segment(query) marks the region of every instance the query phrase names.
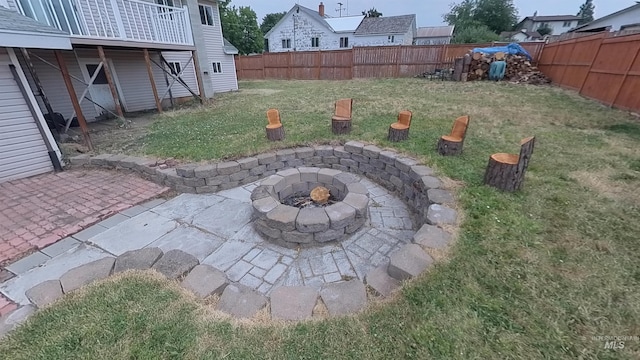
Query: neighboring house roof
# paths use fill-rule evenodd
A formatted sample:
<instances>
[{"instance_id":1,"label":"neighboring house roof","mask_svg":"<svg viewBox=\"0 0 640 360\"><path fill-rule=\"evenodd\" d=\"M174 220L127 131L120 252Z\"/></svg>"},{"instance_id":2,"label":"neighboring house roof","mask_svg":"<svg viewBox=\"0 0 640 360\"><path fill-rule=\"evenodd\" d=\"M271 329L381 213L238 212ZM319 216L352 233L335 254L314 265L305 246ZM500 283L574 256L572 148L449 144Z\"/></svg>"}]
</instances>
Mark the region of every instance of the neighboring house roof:
<instances>
[{"instance_id":1,"label":"neighboring house roof","mask_svg":"<svg viewBox=\"0 0 640 360\"><path fill-rule=\"evenodd\" d=\"M223 38L224 44L223 49L226 55L235 55L239 54L239 50L231 43L225 38Z\"/></svg>"},{"instance_id":2,"label":"neighboring house roof","mask_svg":"<svg viewBox=\"0 0 640 360\"><path fill-rule=\"evenodd\" d=\"M455 26L436 26L432 27L421 27L417 29L417 38L422 38L443 37L449 37L453 35L454 30Z\"/></svg>"},{"instance_id":3,"label":"neighboring house roof","mask_svg":"<svg viewBox=\"0 0 640 360\"><path fill-rule=\"evenodd\" d=\"M565 21L574 21L579 20L582 18L581 17L573 15L555 15L551 16L537 16L525 17L524 21L528 19L529 19L535 22L544 22Z\"/></svg>"},{"instance_id":4,"label":"neighboring house roof","mask_svg":"<svg viewBox=\"0 0 640 360\"><path fill-rule=\"evenodd\" d=\"M289 10L285 16L283 16L281 20L272 27L264 36L266 38L270 36L273 31L283 22L288 18L289 14L293 13L297 13L299 11L304 13L322 24L331 30L332 30L328 23L324 20L328 17L327 16L323 17L316 11L305 7L301 5L296 4Z\"/></svg>"},{"instance_id":5,"label":"neighboring house roof","mask_svg":"<svg viewBox=\"0 0 640 360\"><path fill-rule=\"evenodd\" d=\"M389 34L402 34L408 32L415 22L416 16L415 14L409 15L383 17L369 17L365 18L355 32L355 35L366 35Z\"/></svg>"},{"instance_id":6,"label":"neighboring house roof","mask_svg":"<svg viewBox=\"0 0 640 360\"><path fill-rule=\"evenodd\" d=\"M64 32L17 13L17 12L0 7L0 46L5 47L39 48L46 49L72 49L70 39L68 34Z\"/></svg>"},{"instance_id":7,"label":"neighboring house roof","mask_svg":"<svg viewBox=\"0 0 640 360\"><path fill-rule=\"evenodd\" d=\"M332 28L334 32L338 33L339 32L354 32L358 27L366 16L361 15L359 16L353 16L333 18L327 18L323 20Z\"/></svg>"},{"instance_id":8,"label":"neighboring house roof","mask_svg":"<svg viewBox=\"0 0 640 360\"><path fill-rule=\"evenodd\" d=\"M581 29L592 25L592 24L608 20L615 17L630 11L640 8L640 3L637 3L637 4L610 14L603 17L577 27L569 31L572 32L578 31Z\"/></svg>"},{"instance_id":9,"label":"neighboring house roof","mask_svg":"<svg viewBox=\"0 0 640 360\"><path fill-rule=\"evenodd\" d=\"M510 39L514 36L518 34L522 34L531 39L538 39L542 38L542 35L537 31L529 32L524 29L523 30L508 32L501 32L499 36L503 39Z\"/></svg>"}]
</instances>

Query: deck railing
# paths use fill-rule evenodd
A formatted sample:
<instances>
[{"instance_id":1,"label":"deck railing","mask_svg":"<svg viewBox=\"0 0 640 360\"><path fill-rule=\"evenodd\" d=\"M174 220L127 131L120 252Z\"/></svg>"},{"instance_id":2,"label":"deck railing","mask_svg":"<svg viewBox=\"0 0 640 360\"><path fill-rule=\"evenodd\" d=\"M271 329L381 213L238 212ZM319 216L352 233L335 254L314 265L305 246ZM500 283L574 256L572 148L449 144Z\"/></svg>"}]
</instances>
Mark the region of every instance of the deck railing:
<instances>
[{"instance_id":1,"label":"deck railing","mask_svg":"<svg viewBox=\"0 0 640 360\"><path fill-rule=\"evenodd\" d=\"M71 34L73 37L107 39L181 45L193 45L189 15L186 6L182 8L167 6L139 0L17 0L18 6L22 14Z\"/></svg>"}]
</instances>

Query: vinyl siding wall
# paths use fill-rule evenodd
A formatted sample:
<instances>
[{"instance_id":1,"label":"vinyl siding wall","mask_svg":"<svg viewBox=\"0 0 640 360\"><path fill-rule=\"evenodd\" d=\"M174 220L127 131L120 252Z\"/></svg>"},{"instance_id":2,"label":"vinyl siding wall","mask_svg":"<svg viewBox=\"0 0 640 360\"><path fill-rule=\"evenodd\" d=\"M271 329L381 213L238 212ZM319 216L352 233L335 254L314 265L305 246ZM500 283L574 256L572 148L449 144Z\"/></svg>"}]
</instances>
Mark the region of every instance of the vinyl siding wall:
<instances>
[{"instance_id":1,"label":"vinyl siding wall","mask_svg":"<svg viewBox=\"0 0 640 360\"><path fill-rule=\"evenodd\" d=\"M220 21L220 17L218 7L216 2L204 1L199 1L199 4L212 6L214 10L214 26L200 25L204 36L206 47L205 51L209 60L208 64L200 64L201 70L208 73L212 81L214 92L225 92L238 90L235 63L233 55L228 55L224 53L224 48L222 29ZM222 73L213 73L213 62L221 62Z\"/></svg>"},{"instance_id":2,"label":"vinyl siding wall","mask_svg":"<svg viewBox=\"0 0 640 360\"><path fill-rule=\"evenodd\" d=\"M0 183L52 171L53 169L44 141L38 129L33 116L27 104L28 100L24 98L8 66L11 62L5 48L0 48Z\"/></svg>"},{"instance_id":3,"label":"vinyl siding wall","mask_svg":"<svg viewBox=\"0 0 640 360\"><path fill-rule=\"evenodd\" d=\"M142 51L137 49L125 50L119 50L105 49L105 56L112 62L114 71L118 81L118 89L125 112L134 112L152 109L156 107ZM60 71L49 66L37 59L32 57L33 62L46 94L54 110L62 114L65 118L69 118L73 112L73 108L64 84ZM73 51L62 51L70 74L85 80ZM159 95L162 96L166 91L167 86L161 69L152 63L152 69ZM81 104L85 118L90 122L95 120L99 113L94 105L85 99ZM99 62L97 50L91 49L79 49L75 51L80 60L93 60ZM41 50L30 51L52 63L57 65L53 51ZM173 97L190 96L189 92L176 82L172 87ZM87 86L73 79L74 89L79 99ZM160 57L158 52L150 51L150 56L155 62L160 63ZM193 74L192 87L197 93L197 85ZM32 89L36 89L31 77L27 74ZM40 108L44 111L44 104L39 100ZM190 52L184 52L188 58Z\"/></svg>"}]
</instances>

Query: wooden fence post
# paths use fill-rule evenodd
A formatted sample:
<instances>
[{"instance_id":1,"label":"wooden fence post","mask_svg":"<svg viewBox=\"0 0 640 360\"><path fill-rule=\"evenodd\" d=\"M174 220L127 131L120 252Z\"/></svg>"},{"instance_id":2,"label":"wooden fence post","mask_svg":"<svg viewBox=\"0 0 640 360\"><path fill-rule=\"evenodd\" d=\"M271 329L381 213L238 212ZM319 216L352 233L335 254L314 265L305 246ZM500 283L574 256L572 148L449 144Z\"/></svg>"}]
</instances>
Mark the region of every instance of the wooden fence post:
<instances>
[{"instance_id":1,"label":"wooden fence post","mask_svg":"<svg viewBox=\"0 0 640 360\"><path fill-rule=\"evenodd\" d=\"M317 71L316 78L317 80L321 80L321 75L322 59L322 55L320 50L319 49L316 55L317 68L316 71Z\"/></svg>"},{"instance_id":2,"label":"wooden fence post","mask_svg":"<svg viewBox=\"0 0 640 360\"><path fill-rule=\"evenodd\" d=\"M629 64L626 70L622 80L616 92L616 94L613 100L610 105L610 107L613 107L617 100L629 74L633 65L636 61L638 58L640 54L640 44L637 49L635 55L632 60Z\"/></svg>"},{"instance_id":3,"label":"wooden fence post","mask_svg":"<svg viewBox=\"0 0 640 360\"><path fill-rule=\"evenodd\" d=\"M564 77L566 73L567 67L568 67L573 54L573 52L576 46L577 40L573 40L575 41L572 44L572 48L571 48L569 57L566 61L563 71L562 75L559 82L562 83L563 83Z\"/></svg>"},{"instance_id":4,"label":"wooden fence post","mask_svg":"<svg viewBox=\"0 0 640 360\"><path fill-rule=\"evenodd\" d=\"M262 60L262 79L266 79L266 72L265 67L266 69L265 59L266 55L265 54L261 54L263 55L260 55Z\"/></svg>"},{"instance_id":5,"label":"wooden fence post","mask_svg":"<svg viewBox=\"0 0 640 360\"><path fill-rule=\"evenodd\" d=\"M588 70L580 87L578 91L581 95L589 75L593 67L593 65L599 54L603 43L605 38L604 33L600 40L600 42L598 46L598 49L595 54L590 63Z\"/></svg>"},{"instance_id":6,"label":"wooden fence post","mask_svg":"<svg viewBox=\"0 0 640 360\"><path fill-rule=\"evenodd\" d=\"M394 76L395 78L399 78L400 76L400 64L402 52L402 45L398 45L396 51L396 62L394 72Z\"/></svg>"},{"instance_id":7,"label":"wooden fence post","mask_svg":"<svg viewBox=\"0 0 640 360\"><path fill-rule=\"evenodd\" d=\"M287 79L291 80L292 78L292 61L293 55L291 51L287 53L289 54L287 64Z\"/></svg>"}]
</instances>

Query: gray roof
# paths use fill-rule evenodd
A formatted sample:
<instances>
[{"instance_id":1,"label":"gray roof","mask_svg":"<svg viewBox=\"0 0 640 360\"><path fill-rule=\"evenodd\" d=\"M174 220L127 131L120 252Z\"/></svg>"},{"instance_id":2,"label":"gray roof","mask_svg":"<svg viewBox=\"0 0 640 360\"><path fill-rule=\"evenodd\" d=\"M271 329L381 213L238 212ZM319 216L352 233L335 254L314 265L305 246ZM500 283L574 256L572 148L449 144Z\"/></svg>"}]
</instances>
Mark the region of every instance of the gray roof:
<instances>
[{"instance_id":1,"label":"gray roof","mask_svg":"<svg viewBox=\"0 0 640 360\"><path fill-rule=\"evenodd\" d=\"M419 38L444 37L452 36L454 30L454 26L435 26L433 27L421 27L417 29L417 33L416 37Z\"/></svg>"},{"instance_id":2,"label":"gray roof","mask_svg":"<svg viewBox=\"0 0 640 360\"><path fill-rule=\"evenodd\" d=\"M536 22L542 22L563 21L572 21L579 20L582 18L581 17L573 15L554 15L552 16L533 16L527 17L522 21L529 19Z\"/></svg>"},{"instance_id":3,"label":"gray roof","mask_svg":"<svg viewBox=\"0 0 640 360\"><path fill-rule=\"evenodd\" d=\"M408 32L412 27L415 22L416 16L415 14L409 15L383 17L369 17L365 18L355 32L355 35L364 35L387 34L399 34Z\"/></svg>"},{"instance_id":4,"label":"gray roof","mask_svg":"<svg viewBox=\"0 0 640 360\"><path fill-rule=\"evenodd\" d=\"M24 16L14 11L0 7L0 32L5 31L19 32L30 33L34 33L43 35L47 34L58 35L68 35L67 33L39 22L33 19Z\"/></svg>"},{"instance_id":5,"label":"gray roof","mask_svg":"<svg viewBox=\"0 0 640 360\"><path fill-rule=\"evenodd\" d=\"M600 18L594 20L594 21L584 24L573 29L568 32L573 32L580 29L587 27L593 24L593 23L597 23L606 20L635 9L639 7L640 7L640 3L635 4L629 7L610 14Z\"/></svg>"},{"instance_id":6,"label":"gray roof","mask_svg":"<svg viewBox=\"0 0 640 360\"><path fill-rule=\"evenodd\" d=\"M225 38L223 38L224 44L223 51L224 49L225 54L232 55L234 55L239 54L239 50L230 42Z\"/></svg>"}]
</instances>

